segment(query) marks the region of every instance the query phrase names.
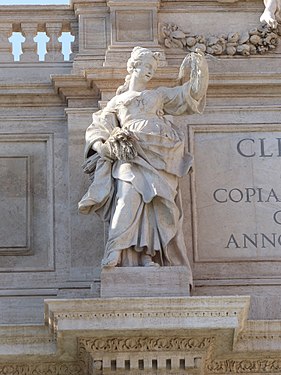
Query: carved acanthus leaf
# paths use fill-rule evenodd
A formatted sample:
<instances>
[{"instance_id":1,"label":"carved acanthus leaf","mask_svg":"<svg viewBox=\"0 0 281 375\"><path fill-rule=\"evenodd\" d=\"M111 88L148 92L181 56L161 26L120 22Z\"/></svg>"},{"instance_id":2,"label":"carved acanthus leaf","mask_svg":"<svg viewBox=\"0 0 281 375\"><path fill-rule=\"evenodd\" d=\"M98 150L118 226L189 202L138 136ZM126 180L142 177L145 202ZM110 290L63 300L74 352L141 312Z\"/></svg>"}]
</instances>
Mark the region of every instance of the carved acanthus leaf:
<instances>
[{"instance_id":1,"label":"carved acanthus leaf","mask_svg":"<svg viewBox=\"0 0 281 375\"><path fill-rule=\"evenodd\" d=\"M79 365L75 363L63 362L65 363L55 363L50 363L19 364L0 364L0 375L47 375L45 374L52 375L82 375L82 371Z\"/></svg>"},{"instance_id":2,"label":"carved acanthus leaf","mask_svg":"<svg viewBox=\"0 0 281 375\"><path fill-rule=\"evenodd\" d=\"M280 357L278 358L262 359L234 360L230 359L224 360L214 360L207 364L207 369L208 373L219 374L224 374L232 373L236 374L245 373L249 374L252 373L263 373L274 374L272 373L280 374L281 370L281 361Z\"/></svg>"},{"instance_id":3,"label":"carved acanthus leaf","mask_svg":"<svg viewBox=\"0 0 281 375\"><path fill-rule=\"evenodd\" d=\"M153 351L174 351L203 350L207 350L214 341L213 337L190 338L172 337L127 337L117 338L112 337L108 338L79 338L80 355L85 352L95 352L99 351L106 352L126 352L130 351L134 352Z\"/></svg>"},{"instance_id":4,"label":"carved acanthus leaf","mask_svg":"<svg viewBox=\"0 0 281 375\"><path fill-rule=\"evenodd\" d=\"M180 48L188 52L192 52L199 49L210 55L219 56L226 55L230 56L237 55L249 56L250 55L263 54L271 50L275 49L278 43L278 38L281 34L281 24L279 24L277 29L272 29L267 25L262 25L256 28L243 33L235 32L215 36L191 35L190 33L184 32L176 25L172 23L168 23L160 25L160 42L167 48Z\"/></svg>"}]
</instances>

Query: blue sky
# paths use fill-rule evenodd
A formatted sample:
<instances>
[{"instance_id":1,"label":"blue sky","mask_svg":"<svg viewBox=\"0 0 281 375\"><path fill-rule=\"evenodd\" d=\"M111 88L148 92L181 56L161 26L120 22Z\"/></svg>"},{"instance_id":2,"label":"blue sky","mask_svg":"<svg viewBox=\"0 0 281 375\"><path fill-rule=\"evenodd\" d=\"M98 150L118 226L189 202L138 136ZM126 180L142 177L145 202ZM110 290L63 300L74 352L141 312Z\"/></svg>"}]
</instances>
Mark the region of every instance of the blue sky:
<instances>
[{"instance_id":1,"label":"blue sky","mask_svg":"<svg viewBox=\"0 0 281 375\"><path fill-rule=\"evenodd\" d=\"M0 0L0 6L3 5L46 5L50 4L61 5L69 5L69 0ZM9 39L12 44L13 42L13 52L15 61L19 61L22 52L21 48L21 44L24 40L24 37L19 33L13 33L13 36ZM38 51L40 61L44 61L44 56L46 52L46 42L48 38L40 33L37 35ZM69 33L63 33L61 40L63 44L62 46L63 50L62 51L65 56L66 60L68 60L70 51L70 40L73 40L73 37L70 36Z\"/></svg>"},{"instance_id":2,"label":"blue sky","mask_svg":"<svg viewBox=\"0 0 281 375\"><path fill-rule=\"evenodd\" d=\"M58 5L65 4L69 4L69 0L0 0L0 5L12 5L16 4L17 5L30 5L39 4L39 5L54 4Z\"/></svg>"}]
</instances>

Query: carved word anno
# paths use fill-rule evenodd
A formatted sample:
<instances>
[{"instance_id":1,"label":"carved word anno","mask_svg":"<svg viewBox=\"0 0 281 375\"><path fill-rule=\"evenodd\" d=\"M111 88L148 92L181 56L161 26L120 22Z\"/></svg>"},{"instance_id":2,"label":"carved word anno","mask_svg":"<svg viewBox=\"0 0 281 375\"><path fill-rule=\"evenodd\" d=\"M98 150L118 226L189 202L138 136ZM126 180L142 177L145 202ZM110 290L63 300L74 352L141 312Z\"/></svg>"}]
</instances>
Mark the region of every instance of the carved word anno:
<instances>
[{"instance_id":1,"label":"carved word anno","mask_svg":"<svg viewBox=\"0 0 281 375\"><path fill-rule=\"evenodd\" d=\"M278 35L281 36L281 23L277 29L272 29L267 25L262 25L245 33L233 32L216 36L192 35L190 33L184 32L176 25L172 23L168 24L162 24L160 27L160 42L167 48L180 48L190 52L199 49L211 55L227 55L231 56L236 55L241 55L246 56L258 54L263 54L270 50L275 49L278 43Z\"/></svg>"}]
</instances>

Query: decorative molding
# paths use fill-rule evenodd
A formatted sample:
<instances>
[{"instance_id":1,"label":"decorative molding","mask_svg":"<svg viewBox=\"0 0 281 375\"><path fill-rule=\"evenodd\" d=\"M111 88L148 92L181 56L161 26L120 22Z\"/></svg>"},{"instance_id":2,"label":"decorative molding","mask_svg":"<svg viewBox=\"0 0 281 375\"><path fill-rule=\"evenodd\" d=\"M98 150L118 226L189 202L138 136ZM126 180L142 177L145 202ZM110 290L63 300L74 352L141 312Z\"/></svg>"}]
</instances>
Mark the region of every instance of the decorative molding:
<instances>
[{"instance_id":1,"label":"decorative molding","mask_svg":"<svg viewBox=\"0 0 281 375\"><path fill-rule=\"evenodd\" d=\"M269 341L274 340L280 340L281 342L281 334L277 334L259 333L255 334L255 333L250 334L250 333L248 334L243 334L239 335L239 340L244 341L256 340L260 340L264 342L265 340Z\"/></svg>"},{"instance_id":2,"label":"decorative molding","mask_svg":"<svg viewBox=\"0 0 281 375\"><path fill-rule=\"evenodd\" d=\"M78 337L78 355L80 366L85 369L93 369L98 370L116 367L116 370L125 369L130 370L136 369L148 371L154 369L162 370L165 369L172 370L174 374L182 374L184 369L191 368L203 368L206 359L209 358L213 350L215 339L214 337L186 337L174 336L170 338L168 334L165 336L136 337L132 336L122 337L106 337L102 338L82 337Z\"/></svg>"},{"instance_id":3,"label":"decorative molding","mask_svg":"<svg viewBox=\"0 0 281 375\"><path fill-rule=\"evenodd\" d=\"M0 348L2 344L3 345L23 345L44 344L50 344L55 343L55 340L53 336L25 336L21 336L1 337L1 341Z\"/></svg>"},{"instance_id":4,"label":"decorative molding","mask_svg":"<svg viewBox=\"0 0 281 375\"><path fill-rule=\"evenodd\" d=\"M128 352L173 351L205 350L209 348L214 342L214 337L166 337L129 337L89 338L79 338L79 353L86 351L91 353L94 352L118 352L116 353L124 352Z\"/></svg>"},{"instance_id":5,"label":"decorative molding","mask_svg":"<svg viewBox=\"0 0 281 375\"><path fill-rule=\"evenodd\" d=\"M216 297L162 297L154 298L148 297L140 298L123 298L123 303L121 306L118 298L110 298L63 300L45 300L45 321L53 331L59 330L61 332L65 330L75 331L78 327L85 330L102 329L106 326L108 330L117 328L125 330L140 329L151 329L156 330L164 326L168 329L193 329L207 327L218 328L225 327L239 331L243 328L248 312L250 299L248 296L222 297Z\"/></svg>"},{"instance_id":6,"label":"decorative molding","mask_svg":"<svg viewBox=\"0 0 281 375\"><path fill-rule=\"evenodd\" d=\"M277 351L281 351L281 321L272 320L270 321L248 321L244 329L238 336L234 349L237 352L260 351L265 352L265 351L269 352L272 350Z\"/></svg>"},{"instance_id":7,"label":"decorative molding","mask_svg":"<svg viewBox=\"0 0 281 375\"><path fill-rule=\"evenodd\" d=\"M239 374L243 373L252 374L280 374L281 370L281 361L280 356L275 358L268 358L268 356L263 359L239 359L213 360L208 363L206 367L208 373L228 375L227 374Z\"/></svg>"},{"instance_id":8,"label":"decorative molding","mask_svg":"<svg viewBox=\"0 0 281 375\"><path fill-rule=\"evenodd\" d=\"M82 375L83 373L81 368L79 364L71 362L66 362L60 363L51 362L47 363L37 363L31 364L33 363L25 364L27 363L20 364L22 363L14 364L16 363L8 364L10 363L0 364L0 375L47 375L45 374L52 375Z\"/></svg>"},{"instance_id":9,"label":"decorative molding","mask_svg":"<svg viewBox=\"0 0 281 375\"><path fill-rule=\"evenodd\" d=\"M160 43L168 49L180 48L188 52L192 52L199 49L207 54L215 56L229 56L240 55L245 56L263 54L276 48L281 34L281 24L279 24L277 29L272 29L266 25L261 25L254 29L246 31L242 33L237 32L233 32L216 36L192 35L190 33L182 31L175 23L166 23L160 25L159 35Z\"/></svg>"},{"instance_id":10,"label":"decorative molding","mask_svg":"<svg viewBox=\"0 0 281 375\"><path fill-rule=\"evenodd\" d=\"M104 319L111 318L133 318L137 320L144 318L191 318L229 318L238 317L240 312L235 310L231 311L220 311L218 310L208 311L201 309L203 310L191 311L186 311L180 312L178 311L168 312L113 312L109 313L87 312L61 313L55 314L53 316L54 321L71 320L77 320L81 319L88 320L92 320L104 318Z\"/></svg>"}]
</instances>

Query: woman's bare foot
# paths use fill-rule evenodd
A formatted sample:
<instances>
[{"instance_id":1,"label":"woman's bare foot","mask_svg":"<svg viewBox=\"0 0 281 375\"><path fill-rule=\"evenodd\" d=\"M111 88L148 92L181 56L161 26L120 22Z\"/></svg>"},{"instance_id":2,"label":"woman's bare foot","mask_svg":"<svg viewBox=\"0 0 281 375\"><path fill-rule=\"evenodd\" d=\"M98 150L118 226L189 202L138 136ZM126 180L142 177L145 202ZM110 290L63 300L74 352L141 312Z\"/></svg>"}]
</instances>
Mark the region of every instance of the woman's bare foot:
<instances>
[{"instance_id":1,"label":"woman's bare foot","mask_svg":"<svg viewBox=\"0 0 281 375\"><path fill-rule=\"evenodd\" d=\"M108 257L102 260L102 267L104 268L109 267L113 267L117 266L120 261L121 253L121 251L112 251L108 256Z\"/></svg>"},{"instance_id":2,"label":"woman's bare foot","mask_svg":"<svg viewBox=\"0 0 281 375\"><path fill-rule=\"evenodd\" d=\"M143 267L159 267L159 264L154 262L153 261L150 255L144 254L142 254L141 257L141 263Z\"/></svg>"}]
</instances>

